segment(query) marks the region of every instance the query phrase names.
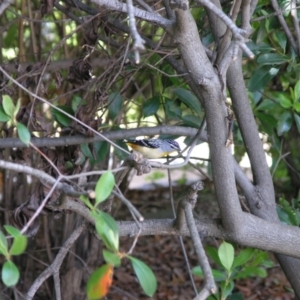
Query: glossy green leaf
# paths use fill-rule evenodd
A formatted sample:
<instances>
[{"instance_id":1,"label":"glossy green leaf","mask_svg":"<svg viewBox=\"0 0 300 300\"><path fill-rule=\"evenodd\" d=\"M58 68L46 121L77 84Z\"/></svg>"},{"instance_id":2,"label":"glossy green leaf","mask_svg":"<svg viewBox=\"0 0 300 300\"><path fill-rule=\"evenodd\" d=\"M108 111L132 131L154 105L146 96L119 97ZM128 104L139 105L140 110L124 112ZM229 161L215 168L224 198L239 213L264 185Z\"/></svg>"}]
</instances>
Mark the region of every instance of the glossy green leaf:
<instances>
[{"instance_id":1,"label":"glossy green leaf","mask_svg":"<svg viewBox=\"0 0 300 300\"><path fill-rule=\"evenodd\" d=\"M294 102L293 107L297 113L300 113L300 102Z\"/></svg>"},{"instance_id":2,"label":"glossy green leaf","mask_svg":"<svg viewBox=\"0 0 300 300\"><path fill-rule=\"evenodd\" d=\"M90 144L84 143L85 144L81 144L80 147L81 151L84 155L86 157L90 159L90 160L94 160L94 157L92 152L90 148Z\"/></svg>"},{"instance_id":3,"label":"glossy green leaf","mask_svg":"<svg viewBox=\"0 0 300 300\"><path fill-rule=\"evenodd\" d=\"M23 124L18 122L17 125L17 129L19 137L22 142L28 146L29 146L31 135L30 137L30 133L27 127Z\"/></svg>"},{"instance_id":4,"label":"glossy green leaf","mask_svg":"<svg viewBox=\"0 0 300 300\"><path fill-rule=\"evenodd\" d=\"M213 269L212 270L213 277L216 282L225 281L227 277L226 276L225 272L219 270ZM203 278L204 276L203 272L200 266L199 266L192 268L192 273L197 276Z\"/></svg>"},{"instance_id":5,"label":"glossy green leaf","mask_svg":"<svg viewBox=\"0 0 300 300\"><path fill-rule=\"evenodd\" d=\"M112 119L114 119L121 111L123 103L123 99L120 93L118 92L112 92L114 93L110 94L108 98L109 108L108 107L109 117Z\"/></svg>"},{"instance_id":6,"label":"glossy green leaf","mask_svg":"<svg viewBox=\"0 0 300 300\"><path fill-rule=\"evenodd\" d=\"M126 152L122 151L118 148L114 147L114 153L117 157L119 160L123 160L128 157L128 154ZM115 144L116 144L125 150L128 151L128 147L124 142L124 141L117 140L113 142L115 142Z\"/></svg>"},{"instance_id":7,"label":"glossy green leaf","mask_svg":"<svg viewBox=\"0 0 300 300\"><path fill-rule=\"evenodd\" d=\"M252 248L246 248L242 250L241 250L239 254L235 257L233 264L233 268L235 268L243 265L249 261L253 256L255 250Z\"/></svg>"},{"instance_id":8,"label":"glossy green leaf","mask_svg":"<svg viewBox=\"0 0 300 300\"><path fill-rule=\"evenodd\" d=\"M285 33L283 31L279 30L275 30L274 33L274 37L275 39L282 49L285 54L287 42L287 37Z\"/></svg>"},{"instance_id":9,"label":"glossy green leaf","mask_svg":"<svg viewBox=\"0 0 300 300\"><path fill-rule=\"evenodd\" d=\"M4 225L5 230L12 236L15 237L21 236L22 235L19 229L16 228L10 225Z\"/></svg>"},{"instance_id":10,"label":"glossy green leaf","mask_svg":"<svg viewBox=\"0 0 300 300\"><path fill-rule=\"evenodd\" d=\"M300 132L300 116L298 114L294 113L294 118L299 134Z\"/></svg>"},{"instance_id":11,"label":"glossy green leaf","mask_svg":"<svg viewBox=\"0 0 300 300\"><path fill-rule=\"evenodd\" d=\"M222 266L222 264L218 255L218 249L215 247L210 246L206 246L205 250L207 254L218 266Z\"/></svg>"},{"instance_id":12,"label":"glossy green leaf","mask_svg":"<svg viewBox=\"0 0 300 300\"><path fill-rule=\"evenodd\" d=\"M234 283L231 279L228 283L227 281L221 282L221 285L222 297L223 295L222 299L227 299L227 298L232 292L234 287Z\"/></svg>"},{"instance_id":13,"label":"glossy green leaf","mask_svg":"<svg viewBox=\"0 0 300 300\"><path fill-rule=\"evenodd\" d=\"M19 279L20 275L19 271L15 264L11 261L7 261L3 264L2 271L2 280L5 285L9 287L16 285Z\"/></svg>"},{"instance_id":14,"label":"glossy green leaf","mask_svg":"<svg viewBox=\"0 0 300 300\"><path fill-rule=\"evenodd\" d=\"M96 201L95 205L97 205L107 199L108 197L111 193L113 189L115 182L114 176L112 172L110 171L106 171L100 178L97 183L96 186L95 190L96 196Z\"/></svg>"},{"instance_id":15,"label":"glossy green leaf","mask_svg":"<svg viewBox=\"0 0 300 300\"><path fill-rule=\"evenodd\" d=\"M86 196L82 195L81 194L80 199L89 209L93 210L94 207L93 206L90 201Z\"/></svg>"},{"instance_id":16,"label":"glossy green leaf","mask_svg":"<svg viewBox=\"0 0 300 300\"><path fill-rule=\"evenodd\" d=\"M270 110L274 109L274 108L277 104L275 102L268 99L264 99L256 108L256 110L268 110L266 111Z\"/></svg>"},{"instance_id":17,"label":"glossy green leaf","mask_svg":"<svg viewBox=\"0 0 300 300\"><path fill-rule=\"evenodd\" d=\"M188 107L194 112L197 114L200 114L201 110L201 108L199 100L189 91L185 89L181 88L177 88L173 90L173 91L178 98Z\"/></svg>"},{"instance_id":18,"label":"glossy green leaf","mask_svg":"<svg viewBox=\"0 0 300 300\"><path fill-rule=\"evenodd\" d=\"M265 268L264 267L260 267L246 266L246 267L241 270L241 271L236 274L234 278L237 279L242 279L252 277L258 277L263 278L267 277L267 272Z\"/></svg>"},{"instance_id":19,"label":"glossy green leaf","mask_svg":"<svg viewBox=\"0 0 300 300\"><path fill-rule=\"evenodd\" d=\"M298 80L294 88L294 96L295 102L296 102L300 101L300 80Z\"/></svg>"},{"instance_id":20,"label":"glossy green leaf","mask_svg":"<svg viewBox=\"0 0 300 300\"><path fill-rule=\"evenodd\" d=\"M21 99L20 97L17 101L15 108L14 115L14 120L15 120L19 110L21 106Z\"/></svg>"},{"instance_id":21,"label":"glossy green leaf","mask_svg":"<svg viewBox=\"0 0 300 300\"><path fill-rule=\"evenodd\" d=\"M107 156L109 153L110 148L110 144L108 142L104 141L100 141L93 144L94 146L95 151L97 154L96 161L99 162L103 161Z\"/></svg>"},{"instance_id":22,"label":"glossy green leaf","mask_svg":"<svg viewBox=\"0 0 300 300\"><path fill-rule=\"evenodd\" d=\"M5 255L3 256L7 256L8 254L8 245L7 240L3 232L1 230L0 232L0 254Z\"/></svg>"},{"instance_id":23,"label":"glossy green leaf","mask_svg":"<svg viewBox=\"0 0 300 300\"><path fill-rule=\"evenodd\" d=\"M3 96L3 101L2 103L5 114L9 116L13 121L14 119L14 117L16 108L10 96L6 95Z\"/></svg>"},{"instance_id":24,"label":"glossy green leaf","mask_svg":"<svg viewBox=\"0 0 300 300\"><path fill-rule=\"evenodd\" d=\"M182 118L184 125L186 125L192 127L199 128L200 126L202 121L201 120L198 116L192 115L184 115Z\"/></svg>"},{"instance_id":25,"label":"glossy green leaf","mask_svg":"<svg viewBox=\"0 0 300 300\"><path fill-rule=\"evenodd\" d=\"M0 105L0 122L6 122L10 120L10 118L5 112L2 105Z\"/></svg>"},{"instance_id":26,"label":"glossy green leaf","mask_svg":"<svg viewBox=\"0 0 300 300\"><path fill-rule=\"evenodd\" d=\"M269 66L263 66L255 70L250 79L248 83L248 89L252 92L259 90L265 87L270 80L278 73L279 69L277 68L273 68Z\"/></svg>"},{"instance_id":27,"label":"glossy green leaf","mask_svg":"<svg viewBox=\"0 0 300 300\"><path fill-rule=\"evenodd\" d=\"M277 121L274 117L273 115L265 113L256 113L256 117L258 117L260 122L261 122L262 126L262 130L267 133L267 134L272 135L277 125Z\"/></svg>"},{"instance_id":28,"label":"glossy green leaf","mask_svg":"<svg viewBox=\"0 0 300 300\"><path fill-rule=\"evenodd\" d=\"M288 56L282 55L275 53L267 53L260 55L257 59L257 63L261 65L267 65L282 64L288 62L289 58Z\"/></svg>"},{"instance_id":29,"label":"glossy green leaf","mask_svg":"<svg viewBox=\"0 0 300 300\"><path fill-rule=\"evenodd\" d=\"M112 264L112 265L117 267L120 266L121 262L121 260L118 254L107 250L105 248L103 251L103 257L107 264L108 263Z\"/></svg>"},{"instance_id":30,"label":"glossy green leaf","mask_svg":"<svg viewBox=\"0 0 300 300\"><path fill-rule=\"evenodd\" d=\"M21 234L20 230L12 226L8 225L4 225L5 230L13 237L13 242L9 252L10 255L18 255L22 254L25 250L27 245L27 238L26 236Z\"/></svg>"},{"instance_id":31,"label":"glossy green leaf","mask_svg":"<svg viewBox=\"0 0 300 300\"><path fill-rule=\"evenodd\" d=\"M177 120L179 121L181 119L182 111L180 108L180 105L175 101L167 98L166 100L165 98L165 107L166 115L169 119L173 120Z\"/></svg>"},{"instance_id":32,"label":"glossy green leaf","mask_svg":"<svg viewBox=\"0 0 300 300\"><path fill-rule=\"evenodd\" d=\"M16 23L14 24L10 24L10 27L9 25L6 31L6 34L3 35L4 37L3 45L5 45L5 48L13 48L15 44L17 41L16 36L18 36L18 27Z\"/></svg>"},{"instance_id":33,"label":"glossy green leaf","mask_svg":"<svg viewBox=\"0 0 300 300\"><path fill-rule=\"evenodd\" d=\"M286 132L288 132L290 129L292 125L292 117L290 112L289 111L285 111L279 118L277 124L277 132L279 136L280 136Z\"/></svg>"},{"instance_id":34,"label":"glossy green leaf","mask_svg":"<svg viewBox=\"0 0 300 300\"><path fill-rule=\"evenodd\" d=\"M143 107L143 114L145 118L153 115L157 112L160 106L160 96L156 96L151 98L146 101Z\"/></svg>"},{"instance_id":35,"label":"glossy green leaf","mask_svg":"<svg viewBox=\"0 0 300 300\"><path fill-rule=\"evenodd\" d=\"M132 264L133 268L141 286L147 296L152 297L156 291L157 287L157 281L155 276L150 268L143 262L131 256L127 256L130 260Z\"/></svg>"},{"instance_id":36,"label":"glossy green leaf","mask_svg":"<svg viewBox=\"0 0 300 300\"><path fill-rule=\"evenodd\" d=\"M283 108L287 108L287 109L292 107L293 106L291 97L288 94L284 93L279 93L278 97L277 98L280 104Z\"/></svg>"},{"instance_id":37,"label":"glossy green leaf","mask_svg":"<svg viewBox=\"0 0 300 300\"><path fill-rule=\"evenodd\" d=\"M10 254L13 255L18 255L22 254L26 250L27 242L27 237L23 235L21 235L14 238L13 241L12 245L9 251Z\"/></svg>"},{"instance_id":38,"label":"glossy green leaf","mask_svg":"<svg viewBox=\"0 0 300 300\"><path fill-rule=\"evenodd\" d=\"M234 293L228 297L228 300L244 300L244 298L242 294L240 293Z\"/></svg>"},{"instance_id":39,"label":"glossy green leaf","mask_svg":"<svg viewBox=\"0 0 300 300\"><path fill-rule=\"evenodd\" d=\"M77 111L79 104L80 106L83 102L83 100L80 96L76 95L73 95L72 99L72 103L71 105L72 107L72 111L75 112Z\"/></svg>"},{"instance_id":40,"label":"glossy green leaf","mask_svg":"<svg viewBox=\"0 0 300 300\"><path fill-rule=\"evenodd\" d=\"M220 246L218 250L218 255L222 264L227 271L230 272L233 264L234 258L234 249L232 245L224 241Z\"/></svg>"},{"instance_id":41,"label":"glossy green leaf","mask_svg":"<svg viewBox=\"0 0 300 300\"><path fill-rule=\"evenodd\" d=\"M108 214L101 211L96 213L92 213L92 216L95 218L96 222L96 230L102 240L107 248L110 250L114 251L118 251L119 247L119 236L118 227L116 221Z\"/></svg>"},{"instance_id":42,"label":"glossy green leaf","mask_svg":"<svg viewBox=\"0 0 300 300\"><path fill-rule=\"evenodd\" d=\"M94 271L90 277L87 283L87 295L89 300L97 300L101 299L106 296L112 283L113 273L113 266L110 264L105 264L99 268Z\"/></svg>"},{"instance_id":43,"label":"glossy green leaf","mask_svg":"<svg viewBox=\"0 0 300 300\"><path fill-rule=\"evenodd\" d=\"M274 50L275 49L268 44L262 42L258 43L254 43L253 41L249 41L247 44L247 45L250 49L252 51L257 53L261 53L268 52L268 53Z\"/></svg>"},{"instance_id":44,"label":"glossy green leaf","mask_svg":"<svg viewBox=\"0 0 300 300\"><path fill-rule=\"evenodd\" d=\"M71 118L62 112L55 109L56 108L51 108L51 111L54 118L59 124L65 127L67 127L71 124L72 120ZM70 106L61 105L59 105L56 107L63 111L72 116L75 114Z\"/></svg>"}]
</instances>

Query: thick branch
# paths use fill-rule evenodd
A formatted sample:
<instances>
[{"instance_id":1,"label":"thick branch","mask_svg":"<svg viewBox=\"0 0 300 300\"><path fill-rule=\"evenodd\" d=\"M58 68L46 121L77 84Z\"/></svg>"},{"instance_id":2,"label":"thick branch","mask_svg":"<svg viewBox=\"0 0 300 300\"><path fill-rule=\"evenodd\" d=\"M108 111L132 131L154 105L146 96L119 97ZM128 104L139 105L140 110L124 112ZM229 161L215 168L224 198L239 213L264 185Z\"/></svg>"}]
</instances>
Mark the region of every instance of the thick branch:
<instances>
[{"instance_id":1,"label":"thick branch","mask_svg":"<svg viewBox=\"0 0 300 300\"><path fill-rule=\"evenodd\" d=\"M272 221L278 220L277 214L276 214L274 190L271 175L267 163L261 140L260 140L257 128L252 111L248 98L241 67L241 57L232 63L228 70L227 80L230 93L236 118L243 137L243 139L251 164L254 180L258 194L257 198L252 200L249 204L252 212L256 215Z\"/></svg>"},{"instance_id":2,"label":"thick branch","mask_svg":"<svg viewBox=\"0 0 300 300\"><path fill-rule=\"evenodd\" d=\"M219 205L223 223L226 228L235 231L239 230L243 221L241 218L241 210L235 184L234 174L230 148L225 146L227 136L226 111L223 98L221 85L219 79L205 53L204 48L200 40L197 27L193 18L189 11L176 10L177 24L174 37L178 44L178 48L185 64L195 84L198 84L198 89L205 107L209 145L210 145L212 171Z\"/></svg>"},{"instance_id":3,"label":"thick branch","mask_svg":"<svg viewBox=\"0 0 300 300\"><path fill-rule=\"evenodd\" d=\"M127 129L115 131L101 132L102 135L111 140L121 140L144 135L144 136L163 135L168 135L187 136L191 137L197 134L197 129L195 128L176 126L157 126L155 127L142 127L134 129ZM64 146L77 145L87 143L91 143L104 140L102 136L89 137L78 135L76 136L65 136L57 138L32 138L31 143L37 147L45 147ZM4 139L1 139L0 148L23 148L28 147L18 138L8 138ZM206 133L204 133L200 136L200 140L207 140Z\"/></svg>"}]
</instances>

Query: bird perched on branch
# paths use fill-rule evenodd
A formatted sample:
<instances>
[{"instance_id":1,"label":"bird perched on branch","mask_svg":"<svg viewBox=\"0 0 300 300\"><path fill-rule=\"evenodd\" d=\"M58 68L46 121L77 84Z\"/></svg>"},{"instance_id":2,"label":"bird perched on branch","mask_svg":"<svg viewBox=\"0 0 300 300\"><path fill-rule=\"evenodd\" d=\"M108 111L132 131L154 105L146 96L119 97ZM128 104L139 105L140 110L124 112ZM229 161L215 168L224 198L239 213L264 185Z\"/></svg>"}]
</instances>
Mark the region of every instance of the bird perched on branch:
<instances>
[{"instance_id":1,"label":"bird perched on branch","mask_svg":"<svg viewBox=\"0 0 300 300\"><path fill-rule=\"evenodd\" d=\"M146 158L150 159L159 158L169 155L171 153L181 150L179 144L175 140L167 139L143 139L139 140L128 140L124 142L129 146L135 151L139 152L140 153Z\"/></svg>"}]
</instances>

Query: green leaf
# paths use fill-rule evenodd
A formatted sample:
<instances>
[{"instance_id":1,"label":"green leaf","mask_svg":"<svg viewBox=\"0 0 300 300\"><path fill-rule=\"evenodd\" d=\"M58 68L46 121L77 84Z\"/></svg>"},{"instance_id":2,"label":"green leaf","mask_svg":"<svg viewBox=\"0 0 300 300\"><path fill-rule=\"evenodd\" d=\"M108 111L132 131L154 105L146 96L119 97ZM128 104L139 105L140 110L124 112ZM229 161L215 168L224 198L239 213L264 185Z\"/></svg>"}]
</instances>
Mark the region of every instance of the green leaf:
<instances>
[{"instance_id":1,"label":"green leaf","mask_svg":"<svg viewBox=\"0 0 300 300\"><path fill-rule=\"evenodd\" d=\"M12 255L18 255L22 254L25 250L27 245L27 237L21 234L21 232L16 228L12 226L8 225L4 225L5 230L14 238L13 241L12 245L9 251L9 254Z\"/></svg>"},{"instance_id":2,"label":"green leaf","mask_svg":"<svg viewBox=\"0 0 300 300\"><path fill-rule=\"evenodd\" d=\"M244 269L237 273L234 277L234 279L243 279L251 277L258 277L263 278L267 277L267 272L265 268L261 267L246 266Z\"/></svg>"},{"instance_id":3,"label":"green leaf","mask_svg":"<svg viewBox=\"0 0 300 300\"><path fill-rule=\"evenodd\" d=\"M183 123L188 126L192 127L199 128L201 124L201 121L199 117L194 115L186 115L182 117Z\"/></svg>"},{"instance_id":4,"label":"green leaf","mask_svg":"<svg viewBox=\"0 0 300 300\"><path fill-rule=\"evenodd\" d=\"M21 99L20 97L17 101L14 113L14 119L15 119L17 115L21 105Z\"/></svg>"},{"instance_id":5,"label":"green leaf","mask_svg":"<svg viewBox=\"0 0 300 300\"><path fill-rule=\"evenodd\" d=\"M97 142L93 143L95 150L97 154L96 161L99 162L103 161L107 156L109 152L110 148L110 144L108 142L104 141L99 141L101 142Z\"/></svg>"},{"instance_id":6,"label":"green leaf","mask_svg":"<svg viewBox=\"0 0 300 300\"><path fill-rule=\"evenodd\" d=\"M277 68L270 68L270 66L263 66L254 71L248 83L248 89L252 92L259 90L265 87L268 82L278 73L279 69Z\"/></svg>"},{"instance_id":7,"label":"green leaf","mask_svg":"<svg viewBox=\"0 0 300 300\"><path fill-rule=\"evenodd\" d=\"M3 266L2 269L2 280L5 285L9 287L16 285L18 281L20 276L19 271L15 264L11 261L6 261Z\"/></svg>"},{"instance_id":8,"label":"green leaf","mask_svg":"<svg viewBox=\"0 0 300 300\"><path fill-rule=\"evenodd\" d=\"M300 99L300 80L298 80L294 88L294 96L295 102L298 102Z\"/></svg>"},{"instance_id":9,"label":"green leaf","mask_svg":"<svg viewBox=\"0 0 300 300\"><path fill-rule=\"evenodd\" d=\"M146 101L143 108L143 112L144 118L154 115L158 110L160 106L160 96L156 96L151 98Z\"/></svg>"},{"instance_id":10,"label":"green leaf","mask_svg":"<svg viewBox=\"0 0 300 300\"><path fill-rule=\"evenodd\" d=\"M28 146L29 146L31 135L30 137L30 133L28 129L24 124L17 122L17 129L19 137L22 142Z\"/></svg>"},{"instance_id":11,"label":"green leaf","mask_svg":"<svg viewBox=\"0 0 300 300\"><path fill-rule=\"evenodd\" d=\"M212 272L214 280L217 282L225 281L227 277L226 276L225 272L214 269L212 269ZM192 268L192 273L199 277L203 278L204 276L203 272L200 266L199 266Z\"/></svg>"},{"instance_id":12,"label":"green leaf","mask_svg":"<svg viewBox=\"0 0 300 300\"><path fill-rule=\"evenodd\" d=\"M283 52L287 51L286 50L287 40L286 34L283 32L279 30L275 30L274 32L274 36L281 48L282 48Z\"/></svg>"},{"instance_id":13,"label":"green leaf","mask_svg":"<svg viewBox=\"0 0 300 300\"><path fill-rule=\"evenodd\" d=\"M104 260L108 263L112 264L112 265L117 267L120 266L121 262L121 260L117 253L114 253L109 251L105 249L103 249L103 254Z\"/></svg>"},{"instance_id":14,"label":"green leaf","mask_svg":"<svg viewBox=\"0 0 300 300\"><path fill-rule=\"evenodd\" d=\"M268 110L266 111L270 110L274 109L274 108L277 104L278 103L273 103L275 102L268 99L264 99L256 108L256 110Z\"/></svg>"},{"instance_id":15,"label":"green leaf","mask_svg":"<svg viewBox=\"0 0 300 300\"><path fill-rule=\"evenodd\" d=\"M118 227L116 221L109 215L101 211L100 211L96 213L92 213L92 216L95 218L96 222L96 230L102 240L108 249L114 251L118 251L119 247L119 236Z\"/></svg>"},{"instance_id":16,"label":"green leaf","mask_svg":"<svg viewBox=\"0 0 300 300\"><path fill-rule=\"evenodd\" d=\"M83 103L83 99L79 96L77 95L73 95L72 100L72 105L71 103L72 111L75 112L76 112L78 108L78 106L82 104Z\"/></svg>"},{"instance_id":17,"label":"green leaf","mask_svg":"<svg viewBox=\"0 0 300 300\"><path fill-rule=\"evenodd\" d=\"M233 264L233 268L235 268L243 265L250 260L253 256L255 250L252 248L246 248L242 250L241 250L239 254L238 254L234 260Z\"/></svg>"},{"instance_id":18,"label":"green leaf","mask_svg":"<svg viewBox=\"0 0 300 300\"><path fill-rule=\"evenodd\" d=\"M114 92L110 94L108 98L109 106L108 110L109 116L112 120L119 114L122 108L123 103L123 99L120 93L118 92Z\"/></svg>"},{"instance_id":19,"label":"green leaf","mask_svg":"<svg viewBox=\"0 0 300 300\"><path fill-rule=\"evenodd\" d=\"M300 132L300 116L298 114L294 113L294 118L299 134Z\"/></svg>"},{"instance_id":20,"label":"green leaf","mask_svg":"<svg viewBox=\"0 0 300 300\"><path fill-rule=\"evenodd\" d=\"M115 182L114 176L112 172L110 171L106 171L100 178L97 183L96 186L95 190L96 196L96 201L95 205L97 206L100 203L107 199L108 197L111 193L113 189Z\"/></svg>"},{"instance_id":21,"label":"green leaf","mask_svg":"<svg viewBox=\"0 0 300 300\"><path fill-rule=\"evenodd\" d=\"M157 281L155 276L150 268L143 262L131 256L127 256L130 260L132 264L133 268L142 288L147 296L152 297L156 291L157 287Z\"/></svg>"},{"instance_id":22,"label":"green leaf","mask_svg":"<svg viewBox=\"0 0 300 300\"><path fill-rule=\"evenodd\" d=\"M260 55L257 60L257 64L258 63L261 65L268 65L281 64L285 63L289 61L289 57L284 55L282 55L275 53L267 53Z\"/></svg>"},{"instance_id":23,"label":"green leaf","mask_svg":"<svg viewBox=\"0 0 300 300\"><path fill-rule=\"evenodd\" d=\"M21 235L14 238L13 241L12 245L9 251L10 254L13 255L19 255L23 253L24 253L25 250L27 245L27 237L25 236Z\"/></svg>"},{"instance_id":24,"label":"green leaf","mask_svg":"<svg viewBox=\"0 0 300 300\"><path fill-rule=\"evenodd\" d=\"M80 147L81 151L84 155L86 157L90 159L90 160L94 160L94 157L91 151L90 146L89 144L85 143L83 144L81 144Z\"/></svg>"},{"instance_id":25,"label":"green leaf","mask_svg":"<svg viewBox=\"0 0 300 300\"><path fill-rule=\"evenodd\" d=\"M6 114L2 105L0 105L0 122L8 122L10 119L10 117Z\"/></svg>"},{"instance_id":26,"label":"green leaf","mask_svg":"<svg viewBox=\"0 0 300 300\"><path fill-rule=\"evenodd\" d=\"M222 264L227 271L230 272L233 264L234 258L234 249L232 245L224 241L220 246L218 250L218 255Z\"/></svg>"},{"instance_id":27,"label":"green leaf","mask_svg":"<svg viewBox=\"0 0 300 300\"><path fill-rule=\"evenodd\" d=\"M71 118L62 112L57 110L56 109L52 107L51 110L53 116L56 121L61 125L65 127L67 127L71 124L72 120ZM62 105L58 105L57 108L58 108L72 116L74 115L74 113L71 107L69 106Z\"/></svg>"},{"instance_id":28,"label":"green leaf","mask_svg":"<svg viewBox=\"0 0 300 300\"><path fill-rule=\"evenodd\" d=\"M16 228L10 225L4 225L5 230L12 236L15 237L22 236L22 235L19 229Z\"/></svg>"},{"instance_id":29,"label":"green leaf","mask_svg":"<svg viewBox=\"0 0 300 300\"><path fill-rule=\"evenodd\" d=\"M117 157L119 160L123 160L128 157L128 154L122 151L118 148L114 147L114 153ZM128 151L128 147L124 142L124 141L117 140L113 142L115 142L115 144L116 144L125 150Z\"/></svg>"},{"instance_id":30,"label":"green leaf","mask_svg":"<svg viewBox=\"0 0 300 300\"><path fill-rule=\"evenodd\" d=\"M231 279L229 282L223 281L225 282L221 282L221 283L222 297L223 295L222 299L227 299L227 298L232 292L234 287L234 283Z\"/></svg>"},{"instance_id":31,"label":"green leaf","mask_svg":"<svg viewBox=\"0 0 300 300\"><path fill-rule=\"evenodd\" d=\"M284 133L289 131L292 125L292 117L290 112L289 111L285 111L279 118L277 124L277 132L279 136L283 135Z\"/></svg>"},{"instance_id":32,"label":"green leaf","mask_svg":"<svg viewBox=\"0 0 300 300\"><path fill-rule=\"evenodd\" d=\"M3 232L1 230L0 233L0 254L5 255L3 256L8 256L8 245L7 240Z\"/></svg>"},{"instance_id":33,"label":"green leaf","mask_svg":"<svg viewBox=\"0 0 300 300\"><path fill-rule=\"evenodd\" d=\"M173 90L173 91L180 100L188 107L194 112L197 114L200 114L201 110L201 108L199 100L189 91L185 89L181 88L177 88Z\"/></svg>"},{"instance_id":34,"label":"green leaf","mask_svg":"<svg viewBox=\"0 0 300 300\"><path fill-rule=\"evenodd\" d=\"M207 246L205 249L205 250L208 255L217 265L222 266L222 264L218 255L218 251L217 248L211 246Z\"/></svg>"},{"instance_id":35,"label":"green leaf","mask_svg":"<svg viewBox=\"0 0 300 300\"><path fill-rule=\"evenodd\" d=\"M182 111L180 108L180 106L177 102L177 101L172 100L168 98L165 98L165 104L166 116L171 119L174 120L179 120L181 119Z\"/></svg>"},{"instance_id":36,"label":"green leaf","mask_svg":"<svg viewBox=\"0 0 300 300\"><path fill-rule=\"evenodd\" d=\"M300 102L294 102L293 107L297 113L300 113Z\"/></svg>"},{"instance_id":37,"label":"green leaf","mask_svg":"<svg viewBox=\"0 0 300 300\"><path fill-rule=\"evenodd\" d=\"M97 300L101 299L106 296L112 283L113 271L113 266L110 264L105 264L99 268L94 271L90 277L87 283L87 295L89 300Z\"/></svg>"},{"instance_id":38,"label":"green leaf","mask_svg":"<svg viewBox=\"0 0 300 300\"><path fill-rule=\"evenodd\" d=\"M89 209L93 210L94 208L90 201L86 196L82 195L81 194L80 199L83 203L84 201L84 203Z\"/></svg>"},{"instance_id":39,"label":"green leaf","mask_svg":"<svg viewBox=\"0 0 300 300\"><path fill-rule=\"evenodd\" d=\"M274 130L275 129L277 125L277 121L274 117L273 115L265 113L256 113L256 117L258 117L262 125L262 127L263 131L270 135L272 135Z\"/></svg>"},{"instance_id":40,"label":"green leaf","mask_svg":"<svg viewBox=\"0 0 300 300\"><path fill-rule=\"evenodd\" d=\"M16 108L10 96L6 95L3 96L3 101L2 103L4 111L13 121L14 119L14 117Z\"/></svg>"}]
</instances>

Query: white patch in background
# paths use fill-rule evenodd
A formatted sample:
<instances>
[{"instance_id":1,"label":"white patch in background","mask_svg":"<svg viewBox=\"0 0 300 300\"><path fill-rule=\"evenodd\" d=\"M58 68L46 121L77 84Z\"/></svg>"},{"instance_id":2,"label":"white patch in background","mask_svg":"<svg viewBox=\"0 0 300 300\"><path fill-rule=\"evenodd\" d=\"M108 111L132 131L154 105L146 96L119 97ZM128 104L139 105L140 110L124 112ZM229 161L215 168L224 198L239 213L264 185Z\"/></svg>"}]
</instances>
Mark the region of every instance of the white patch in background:
<instances>
[{"instance_id":1,"label":"white patch in background","mask_svg":"<svg viewBox=\"0 0 300 300\"><path fill-rule=\"evenodd\" d=\"M129 187L131 189L143 189L145 190L154 189L158 187L168 187L168 181L167 170L154 169L151 174L147 174L140 176L134 176L134 180L131 180ZM190 167L188 169L184 168L176 169L171 169L171 178L174 185L186 184L190 184L200 179L203 179L202 175L196 170ZM190 161L194 164L202 163L202 168L204 172L208 172L207 167L209 163L200 159L209 159L209 148L206 142L195 146L192 152ZM240 165L245 171L246 176L252 181L252 175L250 162L247 154L245 154L241 160ZM179 143L182 150L185 148L184 139L186 138L182 137L175 140ZM272 164L272 157L266 153L266 158L269 168ZM171 164L179 164L183 162L183 158L179 158L174 160ZM163 163L168 161L165 159L154 159L151 161L157 161ZM161 174L161 176L150 175L156 172ZM267 149L267 145L264 145L264 149ZM232 149L234 155L234 145ZM182 154L186 155L187 151Z\"/></svg>"}]
</instances>

